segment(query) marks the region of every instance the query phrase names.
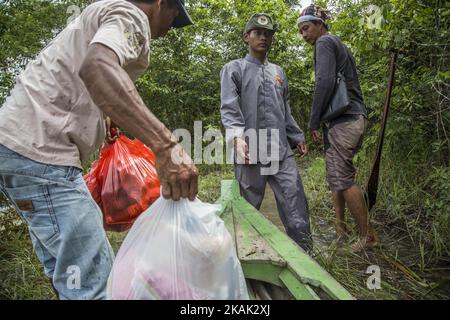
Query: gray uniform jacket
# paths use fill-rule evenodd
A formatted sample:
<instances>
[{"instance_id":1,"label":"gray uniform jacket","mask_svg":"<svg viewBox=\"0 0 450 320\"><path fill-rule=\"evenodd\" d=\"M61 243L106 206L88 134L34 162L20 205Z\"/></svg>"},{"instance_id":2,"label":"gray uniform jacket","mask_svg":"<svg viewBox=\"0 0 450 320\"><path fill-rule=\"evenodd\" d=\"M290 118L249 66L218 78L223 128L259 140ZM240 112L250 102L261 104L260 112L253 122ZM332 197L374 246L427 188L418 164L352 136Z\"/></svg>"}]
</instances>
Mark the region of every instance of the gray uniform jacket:
<instances>
[{"instance_id":1,"label":"gray uniform jacket","mask_svg":"<svg viewBox=\"0 0 450 320\"><path fill-rule=\"evenodd\" d=\"M281 161L293 154L292 148L305 141L304 134L292 116L289 101L288 81L286 75L281 67L268 62L262 63L251 55L247 55L245 58L232 61L225 65L220 73L221 81L221 114L222 122L227 132L227 140L239 136L249 129L255 129L257 133L261 129L267 129L267 152L259 150L257 162L268 162L267 155L271 155L271 141L270 129L279 129L279 159L269 158L273 161ZM257 148L261 149L261 140Z\"/></svg>"}]
</instances>

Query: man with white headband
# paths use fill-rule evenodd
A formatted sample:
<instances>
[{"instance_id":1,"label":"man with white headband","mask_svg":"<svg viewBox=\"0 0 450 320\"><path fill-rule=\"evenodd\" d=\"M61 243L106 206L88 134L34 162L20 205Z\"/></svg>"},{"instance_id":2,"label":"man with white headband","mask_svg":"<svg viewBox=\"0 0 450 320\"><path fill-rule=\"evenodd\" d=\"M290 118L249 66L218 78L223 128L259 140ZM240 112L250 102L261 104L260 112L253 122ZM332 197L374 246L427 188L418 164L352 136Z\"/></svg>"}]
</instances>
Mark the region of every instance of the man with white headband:
<instances>
[{"instance_id":1,"label":"man with white headband","mask_svg":"<svg viewBox=\"0 0 450 320\"><path fill-rule=\"evenodd\" d=\"M333 203L336 214L336 232L339 240L344 240L348 233L344 215L346 204L359 229L359 240L352 245L353 250L358 251L376 246L378 241L375 231L369 222L367 209L362 192L355 182L356 170L352 161L354 156L361 146L364 132L367 126L367 115L359 82L354 58L349 50L338 37L328 33L328 26L326 22L330 17L330 13L315 5L311 5L303 11L297 21L299 32L306 42L314 46L315 88L309 123L313 139L317 144L320 140L319 129L322 123L326 155L326 164L327 178L333 197ZM348 108L344 113L334 118L325 120L322 117L327 109L335 90L336 80L339 71L345 78L347 91L350 101Z\"/></svg>"}]
</instances>

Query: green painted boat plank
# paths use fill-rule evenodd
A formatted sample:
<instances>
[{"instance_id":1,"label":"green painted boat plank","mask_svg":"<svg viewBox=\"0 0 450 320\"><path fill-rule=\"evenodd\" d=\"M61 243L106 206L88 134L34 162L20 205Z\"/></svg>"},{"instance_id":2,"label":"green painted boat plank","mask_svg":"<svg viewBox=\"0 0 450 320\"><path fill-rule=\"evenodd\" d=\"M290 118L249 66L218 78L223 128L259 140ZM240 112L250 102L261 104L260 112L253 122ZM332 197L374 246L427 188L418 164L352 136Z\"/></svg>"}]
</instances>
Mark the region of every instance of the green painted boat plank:
<instances>
[{"instance_id":1,"label":"green painted boat plank","mask_svg":"<svg viewBox=\"0 0 450 320\"><path fill-rule=\"evenodd\" d=\"M241 198L240 197L240 193L239 186L236 180L222 180L221 187L221 197L220 195L219 201L224 200L224 201Z\"/></svg>"},{"instance_id":2,"label":"green painted boat plank","mask_svg":"<svg viewBox=\"0 0 450 320\"><path fill-rule=\"evenodd\" d=\"M279 278L297 300L320 300L316 293L307 285L302 284L295 276L293 273L286 269L280 273Z\"/></svg>"},{"instance_id":3,"label":"green painted boat plank","mask_svg":"<svg viewBox=\"0 0 450 320\"><path fill-rule=\"evenodd\" d=\"M233 241L234 247L237 249L235 234L234 219L233 217L231 205L229 205L223 204L222 211L220 215L221 219L223 220L226 227L230 234Z\"/></svg>"},{"instance_id":4,"label":"green painted boat plank","mask_svg":"<svg viewBox=\"0 0 450 320\"><path fill-rule=\"evenodd\" d=\"M349 292L344 288L327 272L283 232L282 232L267 219L263 215L240 196L239 186L236 180L224 180L221 185L222 193L217 202L223 205L220 215L231 232L235 242L237 252L241 251L240 259L246 278L264 281L278 285L285 286L295 294L297 298L306 297L310 299L318 299L317 295L310 286L319 288L335 299L353 299ZM252 241L266 242L274 253L266 254L266 250L259 255L257 251L252 254ZM282 265L274 263L279 258L286 263L286 269L282 269Z\"/></svg>"},{"instance_id":5,"label":"green painted boat plank","mask_svg":"<svg viewBox=\"0 0 450 320\"><path fill-rule=\"evenodd\" d=\"M285 269L278 265L274 265L267 261L241 261L241 264L245 278L250 279L262 281L273 284L279 286L284 286L282 282L279 277L279 274Z\"/></svg>"}]
</instances>

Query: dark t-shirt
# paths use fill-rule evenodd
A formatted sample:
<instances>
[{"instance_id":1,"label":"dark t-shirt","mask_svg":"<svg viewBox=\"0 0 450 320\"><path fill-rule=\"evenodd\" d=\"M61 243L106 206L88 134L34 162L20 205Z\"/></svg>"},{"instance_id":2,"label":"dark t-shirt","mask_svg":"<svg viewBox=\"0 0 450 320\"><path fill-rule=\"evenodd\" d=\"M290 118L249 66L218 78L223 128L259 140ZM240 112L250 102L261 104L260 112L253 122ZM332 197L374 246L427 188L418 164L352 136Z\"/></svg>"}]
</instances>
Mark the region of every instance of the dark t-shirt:
<instances>
[{"instance_id":1,"label":"dark t-shirt","mask_svg":"<svg viewBox=\"0 0 450 320\"><path fill-rule=\"evenodd\" d=\"M367 112L365 108L361 89L358 78L355 61L351 53L338 37L334 35L323 35L316 41L314 52L315 78L315 89L310 117L309 128L317 130L320 126L320 118L328 106L334 91L336 80L337 72L341 70L345 77L348 92L350 100L350 108L342 117L349 115L363 115L367 118Z\"/></svg>"}]
</instances>

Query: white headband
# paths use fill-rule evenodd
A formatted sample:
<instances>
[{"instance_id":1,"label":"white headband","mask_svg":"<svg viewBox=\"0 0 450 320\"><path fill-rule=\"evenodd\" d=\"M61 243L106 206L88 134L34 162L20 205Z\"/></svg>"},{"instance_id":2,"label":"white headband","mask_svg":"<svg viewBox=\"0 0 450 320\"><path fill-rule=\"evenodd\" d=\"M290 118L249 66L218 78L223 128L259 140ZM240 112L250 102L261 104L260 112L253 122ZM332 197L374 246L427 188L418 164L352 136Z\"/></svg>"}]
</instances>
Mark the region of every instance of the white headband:
<instances>
[{"instance_id":1,"label":"white headband","mask_svg":"<svg viewBox=\"0 0 450 320\"><path fill-rule=\"evenodd\" d=\"M321 18L311 15L306 15L298 18L297 23L298 25L304 22L313 21L320 21L325 24L325 23Z\"/></svg>"}]
</instances>

